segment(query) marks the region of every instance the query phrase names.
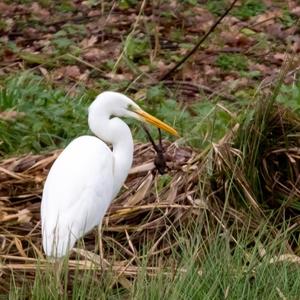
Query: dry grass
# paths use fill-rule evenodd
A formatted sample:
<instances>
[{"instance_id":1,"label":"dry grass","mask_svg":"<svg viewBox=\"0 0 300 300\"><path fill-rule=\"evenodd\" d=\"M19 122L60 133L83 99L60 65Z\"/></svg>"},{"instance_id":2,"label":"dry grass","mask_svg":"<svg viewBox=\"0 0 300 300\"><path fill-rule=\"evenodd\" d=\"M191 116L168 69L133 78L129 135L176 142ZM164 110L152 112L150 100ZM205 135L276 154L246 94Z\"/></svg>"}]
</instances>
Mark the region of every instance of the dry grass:
<instances>
[{"instance_id":1,"label":"dry grass","mask_svg":"<svg viewBox=\"0 0 300 300\"><path fill-rule=\"evenodd\" d=\"M162 186L163 182L156 174L153 163L154 153L149 144L138 144L135 148L135 160L124 188L117 199L113 203L104 220L102 242L99 247L97 241L97 231L90 233L84 240L86 250L80 250L80 255L83 260L70 262L70 266L76 264L83 268L87 268L96 262L100 262L99 255L104 257L108 263L113 260L114 268L118 269L118 265L127 274L130 268L135 269L134 262L146 240L152 240L153 244L150 250L153 256L159 253L166 253L173 245L168 242L171 233L187 222L189 216L205 208L205 204L196 199L197 191L198 166L188 163L195 158L195 152L188 148L178 147L174 144L165 144L170 172L165 178L168 182L166 186ZM0 165L1 229L1 247L2 269L3 273L1 279L8 283L4 276L10 274L10 270L33 271L38 259L41 265L45 262L41 246L40 221L40 203L43 183L50 167L61 151L56 151L44 155L28 155L20 157L15 157L3 160Z\"/></svg>"},{"instance_id":2,"label":"dry grass","mask_svg":"<svg viewBox=\"0 0 300 300\"><path fill-rule=\"evenodd\" d=\"M286 217L298 214L300 199L299 191L300 165L300 120L283 108L275 107L271 111L263 131L256 131L253 122L246 124L236 124L233 128L219 143L200 153L188 148L164 142L168 161L169 173L163 176L158 176L153 165L154 153L149 144L137 144L135 148L135 158L133 167L122 191L112 204L104 220L100 240L96 229L84 238L84 249L75 249L69 260L69 269L110 269L117 274L116 279L122 286L130 284L127 279L135 276L139 268L137 263L144 254L145 243L149 248L147 252L148 264L145 270L150 276L161 270L160 266L167 270L177 265L165 265L172 250L178 246L178 234L189 227L190 221L196 219L203 223L201 235L206 236L218 224L225 232L229 233L231 241L235 243L234 230L228 230L233 224L235 229L246 226L254 236L263 221L270 220L269 216L270 208L277 213L272 221L270 234L276 234L276 226L281 224ZM41 248L40 219L40 202L43 183L50 167L61 151L55 151L44 155L29 155L5 159L0 162L0 213L1 233L0 237L1 269L0 277L1 287L4 291L10 290L8 277L13 273L16 281L26 272L28 279L33 279L37 264L42 269L48 266ZM254 134L262 135L255 161L252 166L258 173L259 184L255 185L249 175L249 145L244 150L241 136L247 129L252 141ZM292 243L286 247L290 252L299 254L297 248ZM289 225L295 232L299 230L296 219Z\"/></svg>"}]
</instances>

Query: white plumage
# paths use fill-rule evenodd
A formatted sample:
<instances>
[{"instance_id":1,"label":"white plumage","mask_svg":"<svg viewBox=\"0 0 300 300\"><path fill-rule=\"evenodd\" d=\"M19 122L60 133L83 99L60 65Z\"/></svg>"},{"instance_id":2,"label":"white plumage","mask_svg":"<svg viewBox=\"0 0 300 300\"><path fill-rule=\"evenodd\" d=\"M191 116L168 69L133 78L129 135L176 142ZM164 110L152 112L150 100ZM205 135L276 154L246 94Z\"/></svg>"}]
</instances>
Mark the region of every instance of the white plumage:
<instances>
[{"instance_id":1,"label":"white plumage","mask_svg":"<svg viewBox=\"0 0 300 300\"><path fill-rule=\"evenodd\" d=\"M139 106L126 96L115 92L104 92L96 98L89 108L89 127L96 136L81 136L72 141L57 158L50 170L44 186L41 208L41 214L43 247L47 256L61 257L67 254L77 240L101 222L112 200L117 194L125 180L132 163L133 153L133 141L129 127L118 116L131 117L139 120L148 122L177 136L176 130L143 111ZM107 145L103 142L112 143L113 152Z\"/></svg>"}]
</instances>

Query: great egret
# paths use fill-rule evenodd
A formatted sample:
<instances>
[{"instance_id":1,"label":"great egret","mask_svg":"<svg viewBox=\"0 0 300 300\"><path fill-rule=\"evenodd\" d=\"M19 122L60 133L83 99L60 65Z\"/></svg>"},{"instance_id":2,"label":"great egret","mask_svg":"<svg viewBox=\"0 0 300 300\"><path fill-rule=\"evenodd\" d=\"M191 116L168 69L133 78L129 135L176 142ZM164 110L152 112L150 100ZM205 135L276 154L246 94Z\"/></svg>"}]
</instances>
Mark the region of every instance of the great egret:
<instances>
[{"instance_id":1,"label":"great egret","mask_svg":"<svg viewBox=\"0 0 300 300\"><path fill-rule=\"evenodd\" d=\"M133 153L133 141L130 129L119 117L131 117L141 121L148 122L168 132L173 135L177 135L176 130L142 110L136 103L123 94L108 91L99 94L89 107L88 118L89 127L96 136L82 136L75 139L66 147L56 160L50 170L44 186L41 207L41 216L43 248L47 256L52 256L58 258L66 255L78 239L101 222L112 200L117 194L124 182L132 165ZM113 151L105 143L112 143Z\"/></svg>"}]
</instances>

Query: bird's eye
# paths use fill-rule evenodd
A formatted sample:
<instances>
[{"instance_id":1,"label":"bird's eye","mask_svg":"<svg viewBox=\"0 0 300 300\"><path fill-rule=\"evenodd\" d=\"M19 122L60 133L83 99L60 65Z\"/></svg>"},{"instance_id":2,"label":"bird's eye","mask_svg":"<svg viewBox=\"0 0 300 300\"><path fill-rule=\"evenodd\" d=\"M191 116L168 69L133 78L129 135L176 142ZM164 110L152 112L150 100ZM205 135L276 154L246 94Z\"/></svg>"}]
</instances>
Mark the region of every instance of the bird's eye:
<instances>
[{"instance_id":1,"label":"bird's eye","mask_svg":"<svg viewBox=\"0 0 300 300\"><path fill-rule=\"evenodd\" d=\"M132 104L128 104L127 109L127 110L132 111L133 109L133 105Z\"/></svg>"}]
</instances>

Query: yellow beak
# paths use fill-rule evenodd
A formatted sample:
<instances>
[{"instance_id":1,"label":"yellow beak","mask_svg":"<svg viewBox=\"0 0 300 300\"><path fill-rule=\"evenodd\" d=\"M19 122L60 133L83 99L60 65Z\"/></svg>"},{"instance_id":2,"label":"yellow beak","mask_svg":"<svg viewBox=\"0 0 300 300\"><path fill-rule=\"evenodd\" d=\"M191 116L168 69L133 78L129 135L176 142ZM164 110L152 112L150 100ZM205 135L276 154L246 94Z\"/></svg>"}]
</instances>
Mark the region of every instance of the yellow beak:
<instances>
[{"instance_id":1,"label":"yellow beak","mask_svg":"<svg viewBox=\"0 0 300 300\"><path fill-rule=\"evenodd\" d=\"M143 121L147 122L159 128L164 130L169 133L175 136L179 137L179 135L175 129L163 122L157 118L144 111L141 109L136 109L135 112L137 114L141 117Z\"/></svg>"}]
</instances>

